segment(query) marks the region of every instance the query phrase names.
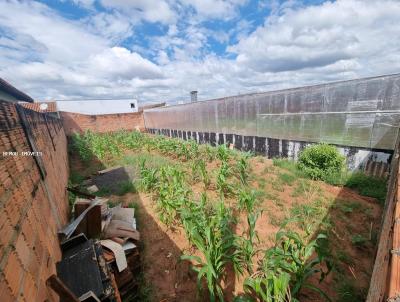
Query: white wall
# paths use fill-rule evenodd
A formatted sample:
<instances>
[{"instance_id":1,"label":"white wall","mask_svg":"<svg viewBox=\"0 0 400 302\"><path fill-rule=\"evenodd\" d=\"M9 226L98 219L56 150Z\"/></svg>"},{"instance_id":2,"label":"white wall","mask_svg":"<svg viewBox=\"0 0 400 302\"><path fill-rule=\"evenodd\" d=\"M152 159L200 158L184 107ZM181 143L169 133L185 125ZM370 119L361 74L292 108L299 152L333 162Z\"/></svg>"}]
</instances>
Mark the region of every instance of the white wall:
<instances>
[{"instance_id":1,"label":"white wall","mask_svg":"<svg viewBox=\"0 0 400 302\"><path fill-rule=\"evenodd\" d=\"M138 104L137 100L133 99L113 99L111 100L81 100L79 101L75 100L67 101L69 100L61 101L56 101L57 105L57 110L61 111L85 114L95 115L106 114L125 113L138 112ZM134 104L135 108L131 108L132 103Z\"/></svg>"}]
</instances>

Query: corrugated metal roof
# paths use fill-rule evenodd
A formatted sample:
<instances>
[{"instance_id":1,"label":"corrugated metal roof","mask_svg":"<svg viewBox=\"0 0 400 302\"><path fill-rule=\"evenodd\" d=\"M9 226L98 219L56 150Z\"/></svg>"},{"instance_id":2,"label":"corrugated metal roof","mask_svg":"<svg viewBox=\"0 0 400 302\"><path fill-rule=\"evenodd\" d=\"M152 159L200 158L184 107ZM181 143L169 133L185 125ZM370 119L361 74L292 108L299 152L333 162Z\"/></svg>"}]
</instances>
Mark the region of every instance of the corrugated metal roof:
<instances>
[{"instance_id":1,"label":"corrugated metal roof","mask_svg":"<svg viewBox=\"0 0 400 302\"><path fill-rule=\"evenodd\" d=\"M3 79L1 77L0 79L0 90L1 90L8 94L12 96L16 99L20 101L29 102L34 102L34 100L29 96L16 88Z\"/></svg>"}]
</instances>

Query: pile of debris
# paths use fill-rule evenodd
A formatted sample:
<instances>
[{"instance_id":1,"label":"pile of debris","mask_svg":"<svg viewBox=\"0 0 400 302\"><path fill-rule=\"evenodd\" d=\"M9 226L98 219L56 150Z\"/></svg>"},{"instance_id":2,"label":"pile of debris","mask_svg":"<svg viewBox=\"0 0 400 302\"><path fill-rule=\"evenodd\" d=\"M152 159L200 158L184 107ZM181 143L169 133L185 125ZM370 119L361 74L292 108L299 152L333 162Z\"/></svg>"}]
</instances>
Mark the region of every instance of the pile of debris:
<instances>
[{"instance_id":1,"label":"pile of debris","mask_svg":"<svg viewBox=\"0 0 400 302\"><path fill-rule=\"evenodd\" d=\"M108 207L108 200L79 192L74 192L90 198L77 198L74 207L74 220L60 232L61 246L63 256L61 261L56 264L57 276L52 276L48 281L48 285L56 291L62 301L121 301L121 299L136 294L138 285L136 280L140 272L140 260L138 246L140 235L136 227L135 212L133 208L125 208L120 205L113 207Z\"/></svg>"}]
</instances>

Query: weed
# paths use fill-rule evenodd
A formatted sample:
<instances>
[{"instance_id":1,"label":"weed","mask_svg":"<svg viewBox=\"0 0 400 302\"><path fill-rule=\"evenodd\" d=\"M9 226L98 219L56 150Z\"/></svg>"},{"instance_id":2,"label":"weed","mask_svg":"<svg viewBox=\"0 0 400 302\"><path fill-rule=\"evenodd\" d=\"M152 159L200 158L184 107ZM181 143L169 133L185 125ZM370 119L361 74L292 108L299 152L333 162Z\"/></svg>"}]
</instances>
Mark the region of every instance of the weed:
<instances>
[{"instance_id":1,"label":"weed","mask_svg":"<svg viewBox=\"0 0 400 302\"><path fill-rule=\"evenodd\" d=\"M304 179L301 179L293 191L291 195L293 197L302 197L306 199L307 200L311 200L315 198L315 196L320 196L322 195L322 191L320 187L317 183L313 183L312 181Z\"/></svg>"},{"instance_id":2,"label":"weed","mask_svg":"<svg viewBox=\"0 0 400 302\"><path fill-rule=\"evenodd\" d=\"M128 208L132 208L136 210L138 210L138 206L137 203L133 202L131 202L128 204Z\"/></svg>"},{"instance_id":3,"label":"weed","mask_svg":"<svg viewBox=\"0 0 400 302\"><path fill-rule=\"evenodd\" d=\"M110 188L106 187L102 186L104 187L99 188L99 190L98 191L93 193L93 195L100 197L103 197L111 194L111 192Z\"/></svg>"},{"instance_id":4,"label":"weed","mask_svg":"<svg viewBox=\"0 0 400 302\"><path fill-rule=\"evenodd\" d=\"M362 206L359 202L347 202L339 200L337 201L338 205L338 206L342 212L347 213L351 213L355 210L359 210L363 207Z\"/></svg>"},{"instance_id":5,"label":"weed","mask_svg":"<svg viewBox=\"0 0 400 302\"><path fill-rule=\"evenodd\" d=\"M364 237L364 236L360 234L356 234L351 237L351 241L353 245L359 248L361 248L365 247L368 241L368 239Z\"/></svg>"},{"instance_id":6,"label":"weed","mask_svg":"<svg viewBox=\"0 0 400 302\"><path fill-rule=\"evenodd\" d=\"M278 177L283 184L291 186L296 179L296 177L294 175L285 173L280 173L279 172Z\"/></svg>"},{"instance_id":7,"label":"weed","mask_svg":"<svg viewBox=\"0 0 400 302\"><path fill-rule=\"evenodd\" d=\"M80 174L79 173L75 171L71 171L70 178L71 185L72 184L78 184L78 185L82 183L85 178L85 177Z\"/></svg>"},{"instance_id":8,"label":"weed","mask_svg":"<svg viewBox=\"0 0 400 302\"><path fill-rule=\"evenodd\" d=\"M135 186L132 181L124 181L118 184L118 188L117 195L123 195L127 193L137 193L137 190Z\"/></svg>"},{"instance_id":9,"label":"weed","mask_svg":"<svg viewBox=\"0 0 400 302\"><path fill-rule=\"evenodd\" d=\"M71 138L72 140L72 144L73 148L79 155L82 160L87 162L88 161L92 158L92 154L90 151L87 143L84 136L78 133L74 133Z\"/></svg>"},{"instance_id":10,"label":"weed","mask_svg":"<svg viewBox=\"0 0 400 302\"><path fill-rule=\"evenodd\" d=\"M266 186L266 180L262 178L261 178L257 180L258 186L259 188L264 190Z\"/></svg>"},{"instance_id":11,"label":"weed","mask_svg":"<svg viewBox=\"0 0 400 302\"><path fill-rule=\"evenodd\" d=\"M368 176L360 172L358 172L351 175L347 180L345 186L356 189L361 195L367 196L375 198L383 204L385 200L386 194L387 193L386 180L374 177Z\"/></svg>"},{"instance_id":12,"label":"weed","mask_svg":"<svg viewBox=\"0 0 400 302\"><path fill-rule=\"evenodd\" d=\"M116 205L120 203L119 201L108 200L107 202L107 206L110 208L112 208L116 206Z\"/></svg>"},{"instance_id":13,"label":"weed","mask_svg":"<svg viewBox=\"0 0 400 302\"><path fill-rule=\"evenodd\" d=\"M283 183L279 180L281 179L276 179L271 182L272 188L274 190L279 192L283 192L284 190Z\"/></svg>"},{"instance_id":14,"label":"weed","mask_svg":"<svg viewBox=\"0 0 400 302\"><path fill-rule=\"evenodd\" d=\"M352 257L343 250L339 250L336 252L336 256L338 260L344 263L349 265L353 265L354 263L354 261Z\"/></svg>"},{"instance_id":15,"label":"weed","mask_svg":"<svg viewBox=\"0 0 400 302\"><path fill-rule=\"evenodd\" d=\"M337 290L336 290L338 295L339 301L344 302L361 302L366 300L367 293L365 290L357 288L353 281L348 279L343 276L340 280L337 286Z\"/></svg>"},{"instance_id":16,"label":"weed","mask_svg":"<svg viewBox=\"0 0 400 302\"><path fill-rule=\"evenodd\" d=\"M257 156L257 161L260 163L264 163L265 162L265 158L262 156Z\"/></svg>"},{"instance_id":17,"label":"weed","mask_svg":"<svg viewBox=\"0 0 400 302\"><path fill-rule=\"evenodd\" d=\"M300 180L297 185L293 191L291 195L293 197L305 197L307 191L309 191L310 187L311 187L310 182L304 180Z\"/></svg>"},{"instance_id":18,"label":"weed","mask_svg":"<svg viewBox=\"0 0 400 302\"><path fill-rule=\"evenodd\" d=\"M321 199L317 199L317 200L309 204L296 204L290 209L291 217L302 229L310 232L313 227L320 225L326 215L329 209L326 207Z\"/></svg>"},{"instance_id":19,"label":"weed","mask_svg":"<svg viewBox=\"0 0 400 302\"><path fill-rule=\"evenodd\" d=\"M270 211L268 211L267 214L269 218L270 223L274 226L279 227L280 227L285 220L285 218L278 217L274 212Z\"/></svg>"},{"instance_id":20,"label":"weed","mask_svg":"<svg viewBox=\"0 0 400 302\"><path fill-rule=\"evenodd\" d=\"M291 160L279 158L274 158L273 161L273 165L277 167L279 167L286 170L290 172L298 177L305 177L306 175L300 170L295 162ZM269 167L269 169L273 168L274 167Z\"/></svg>"}]
</instances>

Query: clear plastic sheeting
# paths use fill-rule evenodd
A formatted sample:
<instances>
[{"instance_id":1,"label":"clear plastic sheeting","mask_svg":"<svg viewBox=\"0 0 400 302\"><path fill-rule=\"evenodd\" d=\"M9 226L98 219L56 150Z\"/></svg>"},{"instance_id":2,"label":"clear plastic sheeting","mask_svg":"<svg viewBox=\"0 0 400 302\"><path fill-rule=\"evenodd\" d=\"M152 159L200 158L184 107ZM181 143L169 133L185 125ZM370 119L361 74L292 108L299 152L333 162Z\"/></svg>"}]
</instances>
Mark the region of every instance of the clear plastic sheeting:
<instances>
[{"instance_id":1,"label":"clear plastic sheeting","mask_svg":"<svg viewBox=\"0 0 400 302\"><path fill-rule=\"evenodd\" d=\"M262 93L243 95L167 107L150 109L144 112L146 127L150 129L168 129L244 135L283 139L298 141L323 142L348 146L393 150L400 122L400 74L347 81Z\"/></svg>"}]
</instances>

